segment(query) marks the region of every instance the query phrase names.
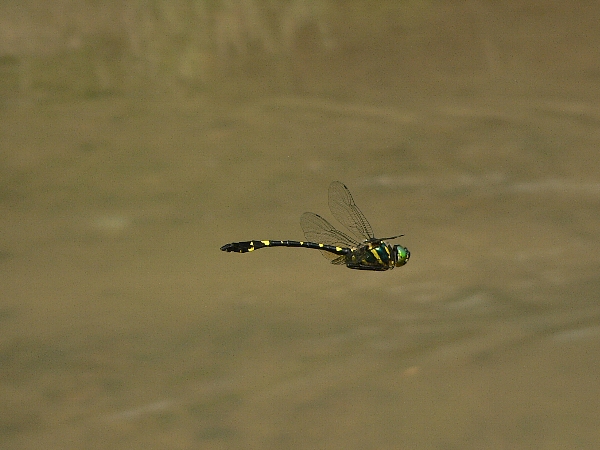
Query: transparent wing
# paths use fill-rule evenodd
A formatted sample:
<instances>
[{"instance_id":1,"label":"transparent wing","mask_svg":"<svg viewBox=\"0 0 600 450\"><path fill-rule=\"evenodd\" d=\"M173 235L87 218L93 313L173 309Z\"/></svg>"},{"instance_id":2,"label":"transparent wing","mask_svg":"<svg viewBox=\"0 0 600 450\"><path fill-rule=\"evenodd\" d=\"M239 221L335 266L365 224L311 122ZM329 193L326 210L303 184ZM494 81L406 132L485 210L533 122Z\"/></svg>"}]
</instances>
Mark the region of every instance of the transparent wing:
<instances>
[{"instance_id":1,"label":"transparent wing","mask_svg":"<svg viewBox=\"0 0 600 450\"><path fill-rule=\"evenodd\" d=\"M341 255L331 261L331 264L338 265L345 265L347 261L346 260L346 256L348 255ZM329 256L328 257L329 259Z\"/></svg>"},{"instance_id":2,"label":"transparent wing","mask_svg":"<svg viewBox=\"0 0 600 450\"><path fill-rule=\"evenodd\" d=\"M335 218L357 237L362 242L366 241L374 237L371 226L363 214L356 205L347 187L342 183L338 181L333 181L329 188L329 206L331 211Z\"/></svg>"},{"instance_id":3,"label":"transparent wing","mask_svg":"<svg viewBox=\"0 0 600 450\"><path fill-rule=\"evenodd\" d=\"M305 236L308 241L349 248L356 248L359 244L354 239L342 232L336 229L328 222L320 216L310 212L306 212L301 217L300 222ZM334 260L338 260L340 255L324 251L320 251L327 259Z\"/></svg>"}]
</instances>

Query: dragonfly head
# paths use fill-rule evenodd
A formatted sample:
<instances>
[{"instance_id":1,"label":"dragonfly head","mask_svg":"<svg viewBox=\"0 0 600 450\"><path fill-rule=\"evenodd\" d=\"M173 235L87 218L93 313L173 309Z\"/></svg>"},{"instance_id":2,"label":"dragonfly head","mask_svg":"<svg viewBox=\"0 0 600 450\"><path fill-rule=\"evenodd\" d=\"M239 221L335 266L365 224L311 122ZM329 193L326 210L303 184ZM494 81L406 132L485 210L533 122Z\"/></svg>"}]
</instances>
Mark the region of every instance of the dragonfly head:
<instances>
[{"instance_id":1,"label":"dragonfly head","mask_svg":"<svg viewBox=\"0 0 600 450\"><path fill-rule=\"evenodd\" d=\"M401 266L405 265L408 261L410 257L410 251L406 248L400 245L395 245L394 248L395 262L395 266Z\"/></svg>"}]
</instances>

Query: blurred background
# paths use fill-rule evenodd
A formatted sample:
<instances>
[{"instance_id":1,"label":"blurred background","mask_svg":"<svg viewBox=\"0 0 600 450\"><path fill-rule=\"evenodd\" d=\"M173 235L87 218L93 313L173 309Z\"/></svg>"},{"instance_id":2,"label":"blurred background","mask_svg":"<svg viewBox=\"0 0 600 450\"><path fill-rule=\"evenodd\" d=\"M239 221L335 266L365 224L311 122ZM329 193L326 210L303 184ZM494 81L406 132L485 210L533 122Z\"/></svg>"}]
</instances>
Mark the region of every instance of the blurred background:
<instances>
[{"instance_id":1,"label":"blurred background","mask_svg":"<svg viewBox=\"0 0 600 450\"><path fill-rule=\"evenodd\" d=\"M231 449L597 449L600 441L598 368L600 364L600 31L598 2L381 0L124 0L0 1L0 447L4 449ZM379 237L404 233L396 242L411 249L408 265L380 274L331 265L315 250L279 248L239 255L218 251L224 243L256 239L304 239L298 218L311 210L336 224L327 207L327 188L333 179L346 183Z\"/></svg>"}]
</instances>

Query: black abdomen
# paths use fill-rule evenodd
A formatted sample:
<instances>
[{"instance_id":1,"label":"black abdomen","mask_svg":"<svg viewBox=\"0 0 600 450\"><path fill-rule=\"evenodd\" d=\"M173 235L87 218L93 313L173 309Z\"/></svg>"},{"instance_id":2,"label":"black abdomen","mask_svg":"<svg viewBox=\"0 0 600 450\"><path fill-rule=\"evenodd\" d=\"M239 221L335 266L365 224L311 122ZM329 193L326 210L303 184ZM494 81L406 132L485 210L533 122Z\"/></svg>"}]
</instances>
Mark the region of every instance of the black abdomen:
<instances>
[{"instance_id":1,"label":"black abdomen","mask_svg":"<svg viewBox=\"0 0 600 450\"><path fill-rule=\"evenodd\" d=\"M255 241L236 242L227 244L221 247L221 251L245 253L253 251L257 249L268 247L276 247L280 246L287 247L301 247L326 251L338 255L344 255L350 253L352 249L311 242L296 241L284 240L286 241L276 240L257 240Z\"/></svg>"}]
</instances>

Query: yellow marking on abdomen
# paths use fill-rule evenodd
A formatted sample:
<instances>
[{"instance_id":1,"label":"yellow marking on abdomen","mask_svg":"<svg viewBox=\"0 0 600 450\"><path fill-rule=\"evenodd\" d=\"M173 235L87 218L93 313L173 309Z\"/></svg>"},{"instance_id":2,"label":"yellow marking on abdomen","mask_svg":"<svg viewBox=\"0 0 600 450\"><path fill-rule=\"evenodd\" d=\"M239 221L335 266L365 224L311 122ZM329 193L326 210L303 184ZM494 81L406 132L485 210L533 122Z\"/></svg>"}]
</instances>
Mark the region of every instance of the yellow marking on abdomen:
<instances>
[{"instance_id":1,"label":"yellow marking on abdomen","mask_svg":"<svg viewBox=\"0 0 600 450\"><path fill-rule=\"evenodd\" d=\"M265 246L269 246L270 244L271 243L267 240L263 240L265 241L261 241Z\"/></svg>"}]
</instances>

